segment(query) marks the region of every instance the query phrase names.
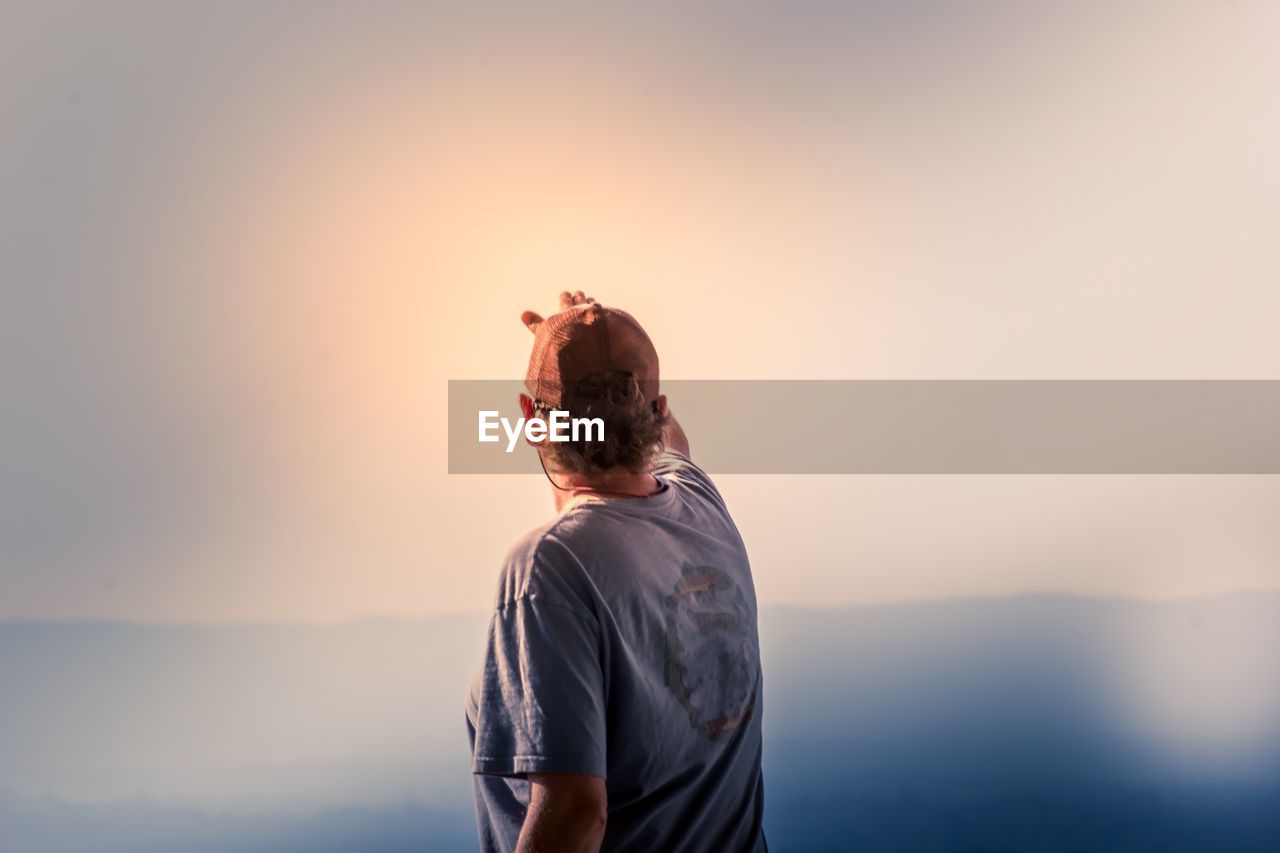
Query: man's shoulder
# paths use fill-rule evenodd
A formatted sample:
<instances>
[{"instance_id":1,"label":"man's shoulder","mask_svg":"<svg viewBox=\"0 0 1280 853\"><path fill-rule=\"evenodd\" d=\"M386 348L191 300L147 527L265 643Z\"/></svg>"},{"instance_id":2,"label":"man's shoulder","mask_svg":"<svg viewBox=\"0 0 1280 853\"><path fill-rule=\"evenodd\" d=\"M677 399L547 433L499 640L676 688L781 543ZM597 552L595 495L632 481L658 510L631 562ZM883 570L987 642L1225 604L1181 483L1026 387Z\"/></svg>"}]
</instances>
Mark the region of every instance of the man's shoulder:
<instances>
[{"instance_id":1,"label":"man's shoulder","mask_svg":"<svg viewBox=\"0 0 1280 853\"><path fill-rule=\"evenodd\" d=\"M541 549L549 534L558 525L559 519L553 519L530 530L516 540L505 555L503 563L504 568L517 569L531 565Z\"/></svg>"},{"instance_id":2,"label":"man's shoulder","mask_svg":"<svg viewBox=\"0 0 1280 853\"><path fill-rule=\"evenodd\" d=\"M559 563L573 556L574 545L584 537L592 535L590 513L572 509L561 513L546 522L530 530L519 538L508 551L504 561L506 565L519 568L547 563Z\"/></svg>"},{"instance_id":3,"label":"man's shoulder","mask_svg":"<svg viewBox=\"0 0 1280 853\"><path fill-rule=\"evenodd\" d=\"M572 542L583 522L582 518L571 513L559 516L527 532L512 545L504 559L498 586L496 605L502 608L522 599L539 598L547 602L577 609L588 609L588 603L581 562L574 553Z\"/></svg>"}]
</instances>

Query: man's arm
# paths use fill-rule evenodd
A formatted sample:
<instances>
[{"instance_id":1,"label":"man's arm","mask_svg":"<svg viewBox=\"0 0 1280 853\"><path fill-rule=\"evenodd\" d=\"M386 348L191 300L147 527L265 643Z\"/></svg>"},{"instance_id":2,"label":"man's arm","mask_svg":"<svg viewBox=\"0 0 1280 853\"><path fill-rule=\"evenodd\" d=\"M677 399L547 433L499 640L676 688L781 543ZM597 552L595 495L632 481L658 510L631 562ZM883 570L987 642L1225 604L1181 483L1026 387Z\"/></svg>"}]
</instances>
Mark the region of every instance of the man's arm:
<instances>
[{"instance_id":1,"label":"man's arm","mask_svg":"<svg viewBox=\"0 0 1280 853\"><path fill-rule=\"evenodd\" d=\"M530 774L530 801L515 853L598 853L604 836L607 814L607 795L604 779L599 776L584 774Z\"/></svg>"}]
</instances>

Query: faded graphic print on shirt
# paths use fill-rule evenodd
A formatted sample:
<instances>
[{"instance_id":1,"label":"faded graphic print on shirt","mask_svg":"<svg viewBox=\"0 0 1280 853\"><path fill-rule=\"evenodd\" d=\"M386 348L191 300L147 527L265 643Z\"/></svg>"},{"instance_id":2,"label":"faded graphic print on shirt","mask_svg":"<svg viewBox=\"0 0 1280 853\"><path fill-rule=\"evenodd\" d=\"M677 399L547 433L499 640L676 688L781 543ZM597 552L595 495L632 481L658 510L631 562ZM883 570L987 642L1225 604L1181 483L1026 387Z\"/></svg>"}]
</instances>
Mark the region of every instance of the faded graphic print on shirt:
<instances>
[{"instance_id":1,"label":"faded graphic print on shirt","mask_svg":"<svg viewBox=\"0 0 1280 853\"><path fill-rule=\"evenodd\" d=\"M666 684L687 712L693 728L718 741L727 739L754 711L756 675L759 668L751 633L752 612L741 589L728 574L714 567L684 564L680 580L663 602L667 610L666 629Z\"/></svg>"}]
</instances>

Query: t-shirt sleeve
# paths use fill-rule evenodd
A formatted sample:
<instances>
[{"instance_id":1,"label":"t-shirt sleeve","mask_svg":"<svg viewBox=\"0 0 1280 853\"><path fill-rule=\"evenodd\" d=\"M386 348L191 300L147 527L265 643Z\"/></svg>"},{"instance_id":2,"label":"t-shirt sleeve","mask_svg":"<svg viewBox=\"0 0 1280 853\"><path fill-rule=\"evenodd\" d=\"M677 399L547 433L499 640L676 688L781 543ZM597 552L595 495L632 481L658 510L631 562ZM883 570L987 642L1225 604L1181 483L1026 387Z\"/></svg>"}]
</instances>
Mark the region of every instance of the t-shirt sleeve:
<instances>
[{"instance_id":1,"label":"t-shirt sleeve","mask_svg":"<svg viewBox=\"0 0 1280 853\"><path fill-rule=\"evenodd\" d=\"M665 448L651 468L651 473L658 477L675 480L693 488L722 508L726 507L724 501L710 476L685 455Z\"/></svg>"},{"instance_id":2,"label":"t-shirt sleeve","mask_svg":"<svg viewBox=\"0 0 1280 853\"><path fill-rule=\"evenodd\" d=\"M530 594L499 605L491 622L478 700L472 771L479 774L520 777L530 773L579 773L606 776L605 704L599 628L593 617L563 604Z\"/></svg>"}]
</instances>

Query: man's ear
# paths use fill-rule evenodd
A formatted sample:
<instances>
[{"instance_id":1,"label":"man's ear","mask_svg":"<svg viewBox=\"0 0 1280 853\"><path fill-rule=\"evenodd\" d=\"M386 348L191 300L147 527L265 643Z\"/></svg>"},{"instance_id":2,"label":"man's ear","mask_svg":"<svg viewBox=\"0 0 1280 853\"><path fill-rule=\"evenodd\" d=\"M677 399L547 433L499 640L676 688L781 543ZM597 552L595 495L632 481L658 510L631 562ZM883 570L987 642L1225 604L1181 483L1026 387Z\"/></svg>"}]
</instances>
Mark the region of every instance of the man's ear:
<instances>
[{"instance_id":1,"label":"man's ear","mask_svg":"<svg viewBox=\"0 0 1280 853\"><path fill-rule=\"evenodd\" d=\"M653 405L655 412L660 420L664 420L669 416L670 412L666 395L660 394L654 401Z\"/></svg>"},{"instance_id":2,"label":"man's ear","mask_svg":"<svg viewBox=\"0 0 1280 853\"><path fill-rule=\"evenodd\" d=\"M531 421L536 417L532 398L528 395L523 393L519 395L519 402L523 417L527 421ZM542 442L534 441L530 439L527 433L524 441L540 453L541 451Z\"/></svg>"}]
</instances>

